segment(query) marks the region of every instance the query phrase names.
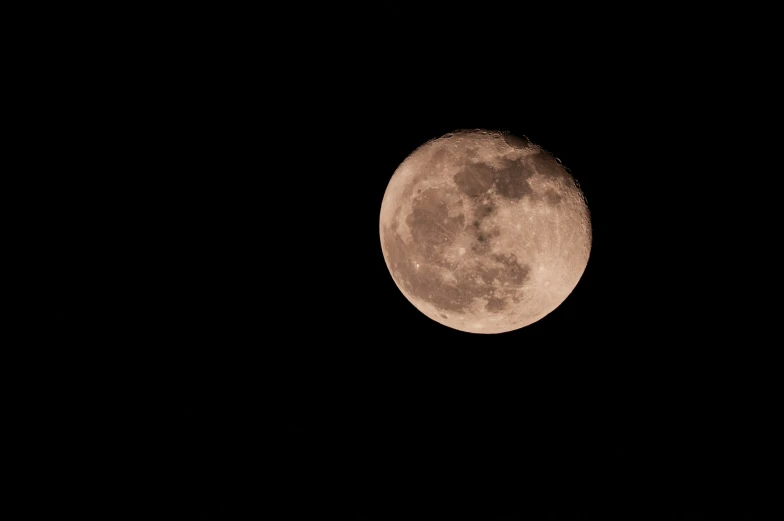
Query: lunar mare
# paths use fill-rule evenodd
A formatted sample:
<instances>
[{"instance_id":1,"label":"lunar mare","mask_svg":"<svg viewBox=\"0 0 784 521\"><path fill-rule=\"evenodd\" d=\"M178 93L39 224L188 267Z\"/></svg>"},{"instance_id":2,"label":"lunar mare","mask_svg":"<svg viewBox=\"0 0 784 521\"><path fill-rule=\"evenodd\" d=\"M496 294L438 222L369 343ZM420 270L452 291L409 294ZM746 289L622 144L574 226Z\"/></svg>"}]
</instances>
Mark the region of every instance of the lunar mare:
<instances>
[{"instance_id":1,"label":"lunar mare","mask_svg":"<svg viewBox=\"0 0 784 521\"><path fill-rule=\"evenodd\" d=\"M589 213L584 196L572 177L561 164L546 151L526 139L499 132L474 130L455 132L427 142L408 156L393 174L382 200L379 227L383 256L394 282L406 298L426 316L448 327L470 333L500 333L515 330L536 322L557 308L575 288L586 268L591 248L592 233Z\"/></svg>"}]
</instances>

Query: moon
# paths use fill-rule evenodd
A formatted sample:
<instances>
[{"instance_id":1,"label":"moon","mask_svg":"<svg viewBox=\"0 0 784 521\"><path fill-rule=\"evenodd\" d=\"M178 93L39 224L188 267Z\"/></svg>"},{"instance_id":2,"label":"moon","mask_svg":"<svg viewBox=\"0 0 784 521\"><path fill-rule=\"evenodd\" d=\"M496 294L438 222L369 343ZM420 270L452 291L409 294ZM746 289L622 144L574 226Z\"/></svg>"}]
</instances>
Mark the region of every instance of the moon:
<instances>
[{"instance_id":1,"label":"moon","mask_svg":"<svg viewBox=\"0 0 784 521\"><path fill-rule=\"evenodd\" d=\"M381 246L386 265L396 285L410 303L429 318L445 326L464 332L490 334L514 331L538 321L556 309L574 290L585 270L590 255L592 232L587 202L576 181L557 159L530 140L503 132L478 129L457 131L429 141L410 154L398 167L388 183L381 206L379 226Z\"/></svg>"}]
</instances>

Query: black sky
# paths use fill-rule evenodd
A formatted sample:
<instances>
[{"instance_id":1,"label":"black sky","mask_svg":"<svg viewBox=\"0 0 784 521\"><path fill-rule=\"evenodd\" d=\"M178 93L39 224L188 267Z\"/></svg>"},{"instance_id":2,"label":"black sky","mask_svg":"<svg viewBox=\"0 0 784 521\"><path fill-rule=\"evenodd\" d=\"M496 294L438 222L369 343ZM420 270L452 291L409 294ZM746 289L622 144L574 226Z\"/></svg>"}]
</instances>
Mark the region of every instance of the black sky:
<instances>
[{"instance_id":1,"label":"black sky","mask_svg":"<svg viewBox=\"0 0 784 521\"><path fill-rule=\"evenodd\" d=\"M155 75L131 75L96 118L106 129L124 121L122 139L101 136L116 173L97 196L92 180L75 189L102 218L75 217L82 231L63 240L69 260L89 283L61 282L61 315L60 334L82 347L47 357L47 371L67 382L50 396L44 416L64 433L46 450L54 484L80 467L99 500L93 509L98 517L152 519L382 520L391 519L710 519L715 510L735 520L763 508L773 429L772 305L763 305L772 250L742 223L768 221L765 183L745 168L742 116L750 108L723 84L722 70L707 59L670 60L656 45L643 45L626 60L618 42L540 54L530 45L513 59L480 50L455 57L446 45L408 50L384 44L371 54L361 51L366 35L305 44L302 52L267 44L245 47L253 34L220 30L222 45L177 43L170 55L154 51ZM399 292L385 266L378 235L379 210L386 185L399 164L415 147L451 131L475 127L525 135L563 161L582 185L592 217L593 245L586 272L570 297L549 316L521 330L498 335L473 335L448 329L423 316ZM62 512L78 511L83 503L68 494Z\"/></svg>"}]
</instances>

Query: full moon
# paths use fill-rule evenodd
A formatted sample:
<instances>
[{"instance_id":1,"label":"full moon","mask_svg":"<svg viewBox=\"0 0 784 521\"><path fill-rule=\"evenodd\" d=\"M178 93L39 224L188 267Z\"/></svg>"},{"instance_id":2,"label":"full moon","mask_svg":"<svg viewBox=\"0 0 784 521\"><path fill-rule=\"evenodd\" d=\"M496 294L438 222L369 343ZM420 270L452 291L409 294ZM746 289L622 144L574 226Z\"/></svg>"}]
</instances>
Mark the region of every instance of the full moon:
<instances>
[{"instance_id":1,"label":"full moon","mask_svg":"<svg viewBox=\"0 0 784 521\"><path fill-rule=\"evenodd\" d=\"M384 259L394 282L409 302L429 318L450 328L471 333L502 333L522 328L543 318L557 308L574 290L587 266L592 240L590 217L585 198L577 183L556 158L526 138L496 131L472 130L451 133L425 143L409 155L394 172L384 194L380 214L380 238Z\"/></svg>"}]
</instances>

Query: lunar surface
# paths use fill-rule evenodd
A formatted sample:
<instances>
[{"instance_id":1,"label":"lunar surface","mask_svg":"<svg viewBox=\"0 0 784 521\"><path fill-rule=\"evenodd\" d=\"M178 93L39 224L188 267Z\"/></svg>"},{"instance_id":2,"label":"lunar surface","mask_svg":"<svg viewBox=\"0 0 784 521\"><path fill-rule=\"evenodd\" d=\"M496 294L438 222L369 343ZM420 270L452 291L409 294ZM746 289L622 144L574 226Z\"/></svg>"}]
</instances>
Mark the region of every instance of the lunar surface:
<instances>
[{"instance_id":1,"label":"lunar surface","mask_svg":"<svg viewBox=\"0 0 784 521\"><path fill-rule=\"evenodd\" d=\"M592 235L589 213L585 199L575 180L555 158L526 138L499 132L473 130L455 132L427 142L407 157L394 173L384 194L380 215L380 240L385 261L395 283L406 298L427 317L448 327L471 333L502 333L522 328L539 320L557 308L575 288L584 272L589 258Z\"/></svg>"}]
</instances>

